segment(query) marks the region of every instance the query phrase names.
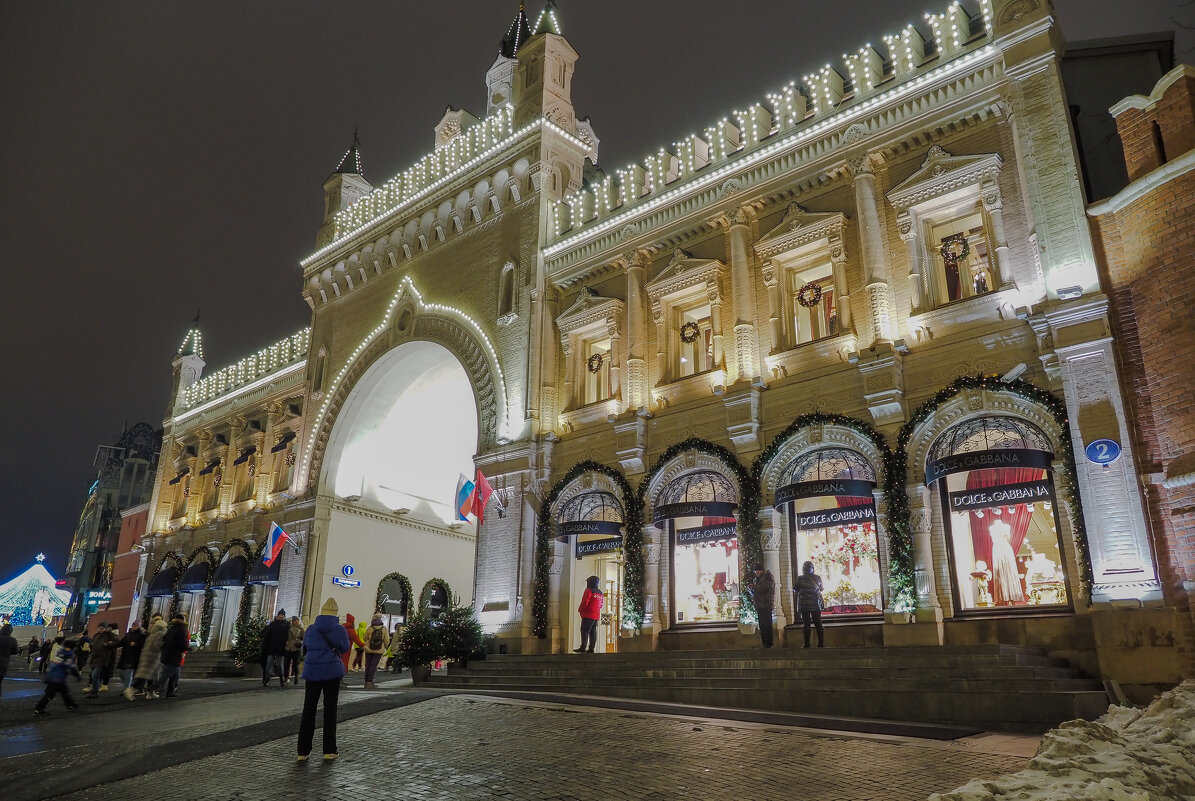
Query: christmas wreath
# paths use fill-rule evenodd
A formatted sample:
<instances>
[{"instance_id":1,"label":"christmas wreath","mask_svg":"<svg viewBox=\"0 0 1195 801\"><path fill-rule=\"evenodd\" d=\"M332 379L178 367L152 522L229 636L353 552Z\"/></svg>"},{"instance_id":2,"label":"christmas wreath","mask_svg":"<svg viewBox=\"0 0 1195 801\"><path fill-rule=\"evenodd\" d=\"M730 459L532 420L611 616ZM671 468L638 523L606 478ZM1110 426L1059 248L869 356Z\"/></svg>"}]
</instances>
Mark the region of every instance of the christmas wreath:
<instances>
[{"instance_id":1,"label":"christmas wreath","mask_svg":"<svg viewBox=\"0 0 1195 801\"><path fill-rule=\"evenodd\" d=\"M587 362L587 368L590 373L596 374L601 370L604 360L603 354L599 353L594 353L589 358Z\"/></svg>"},{"instance_id":2,"label":"christmas wreath","mask_svg":"<svg viewBox=\"0 0 1195 801\"><path fill-rule=\"evenodd\" d=\"M811 282L801 287L797 294L797 301L803 307L808 308L812 308L818 305L822 297L823 290L819 283Z\"/></svg>"},{"instance_id":3,"label":"christmas wreath","mask_svg":"<svg viewBox=\"0 0 1195 801\"><path fill-rule=\"evenodd\" d=\"M940 250L940 254L945 262L953 264L958 262L967 258L971 250L968 240L964 233L958 233L942 239L942 244ZM955 248L956 244L958 247L957 251Z\"/></svg>"},{"instance_id":4,"label":"christmas wreath","mask_svg":"<svg viewBox=\"0 0 1195 801\"><path fill-rule=\"evenodd\" d=\"M690 321L683 324L680 329L680 338L683 343L692 343L698 339L700 332L697 323Z\"/></svg>"}]
</instances>

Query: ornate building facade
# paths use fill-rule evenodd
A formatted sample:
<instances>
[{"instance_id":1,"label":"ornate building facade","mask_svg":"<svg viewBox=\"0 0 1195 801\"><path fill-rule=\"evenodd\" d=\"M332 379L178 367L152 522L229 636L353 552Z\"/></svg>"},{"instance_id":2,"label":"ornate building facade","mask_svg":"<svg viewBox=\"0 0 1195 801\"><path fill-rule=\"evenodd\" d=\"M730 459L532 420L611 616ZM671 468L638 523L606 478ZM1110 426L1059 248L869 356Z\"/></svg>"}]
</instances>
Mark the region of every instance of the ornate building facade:
<instances>
[{"instance_id":1,"label":"ornate building facade","mask_svg":"<svg viewBox=\"0 0 1195 801\"><path fill-rule=\"evenodd\" d=\"M357 615L380 607L398 617L452 600L474 603L484 624L509 651L563 651L578 639L574 611L587 577L596 574L609 592L599 650L742 647L757 614L740 587L753 564L765 564L788 589L806 561L822 576L835 642L853 645L1013 642L1039 646L1131 684L1170 680L1134 674L1100 616L1131 626L1166 604L1138 482L1137 458L1088 222L1059 66L1061 40L1047 0L982 0L970 13L957 3L891 36L727 116L630 167L607 174L596 168L599 139L570 99L576 57L551 2L535 19L518 13L487 76L487 116L450 108L436 128L433 152L376 188L365 180L356 142L325 184L325 216L315 252L301 262L310 329L207 377L195 331L180 349L152 513L146 595L189 610L208 643L227 645L235 618L277 604L311 615L329 595ZM442 452L474 463L496 488L479 525L459 523L426 482ZM271 521L291 532L291 547L267 570L259 557ZM781 591L775 617L781 629L797 620L792 594Z\"/></svg>"}]
</instances>

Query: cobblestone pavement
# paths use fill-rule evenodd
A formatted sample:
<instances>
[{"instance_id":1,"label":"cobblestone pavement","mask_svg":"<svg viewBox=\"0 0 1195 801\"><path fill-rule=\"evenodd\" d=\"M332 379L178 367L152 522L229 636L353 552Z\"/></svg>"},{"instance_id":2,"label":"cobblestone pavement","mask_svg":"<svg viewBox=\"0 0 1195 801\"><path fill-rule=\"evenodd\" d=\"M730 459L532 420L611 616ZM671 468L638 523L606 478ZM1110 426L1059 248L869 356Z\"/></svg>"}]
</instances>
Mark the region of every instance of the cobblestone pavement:
<instances>
[{"instance_id":1,"label":"cobblestone pavement","mask_svg":"<svg viewBox=\"0 0 1195 801\"><path fill-rule=\"evenodd\" d=\"M307 763L296 763L294 733L249 747L227 749L158 771L58 797L82 801L157 799L218 801L222 799L371 798L381 795L412 801L508 798L586 801L590 799L664 799L799 798L803 801L896 801L926 798L932 792L949 790L972 778L994 776L1024 768L1033 740L993 734L946 743L878 735L849 735L765 725L459 695L434 698L342 722L338 733L341 759L325 763L317 752ZM392 697L420 691L387 691ZM146 752L146 765L153 764L153 750Z\"/></svg>"}]
</instances>

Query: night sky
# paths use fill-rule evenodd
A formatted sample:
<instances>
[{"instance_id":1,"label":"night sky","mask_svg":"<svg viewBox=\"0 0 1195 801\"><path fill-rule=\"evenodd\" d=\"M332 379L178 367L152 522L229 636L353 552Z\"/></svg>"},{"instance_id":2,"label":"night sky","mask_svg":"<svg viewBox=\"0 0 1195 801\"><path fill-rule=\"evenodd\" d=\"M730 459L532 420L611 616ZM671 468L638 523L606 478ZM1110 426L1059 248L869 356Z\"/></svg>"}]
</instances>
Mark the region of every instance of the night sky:
<instances>
[{"instance_id":1,"label":"night sky","mask_svg":"<svg viewBox=\"0 0 1195 801\"><path fill-rule=\"evenodd\" d=\"M366 177L377 186L432 149L434 127L448 104L484 114L484 76L518 4L516 0L433 2L208 1L203 3L5 3L0 11L0 209L5 307L0 317L3 437L0 456L0 583L28 565L43 550L52 574L61 575L98 446L115 442L127 422L161 425L170 386L170 361L198 308L210 372L306 326L309 309L300 297L299 259L311 253L322 210L322 184L360 128ZM922 15L945 7L945 0L841 0L837 2L662 0L558 0L562 30L580 55L572 87L578 115L591 117L600 140L600 167L619 168L863 44L915 21L928 34ZM1066 36L1073 40L1174 29L1172 17L1195 26L1190 0L1054 0ZM1178 60L1195 61L1191 31L1179 30Z\"/></svg>"}]
</instances>

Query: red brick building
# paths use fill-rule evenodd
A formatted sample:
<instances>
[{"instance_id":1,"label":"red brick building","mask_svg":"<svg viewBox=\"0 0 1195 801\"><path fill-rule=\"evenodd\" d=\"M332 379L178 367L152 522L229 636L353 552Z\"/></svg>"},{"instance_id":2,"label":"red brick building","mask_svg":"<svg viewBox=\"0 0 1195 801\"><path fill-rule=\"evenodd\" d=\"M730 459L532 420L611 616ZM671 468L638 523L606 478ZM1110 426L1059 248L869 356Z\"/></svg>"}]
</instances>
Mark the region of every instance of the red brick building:
<instances>
[{"instance_id":1,"label":"red brick building","mask_svg":"<svg viewBox=\"0 0 1195 801\"><path fill-rule=\"evenodd\" d=\"M1195 612L1190 600L1195 587L1195 225L1195 67L1185 64L1166 73L1148 96L1134 95L1111 107L1124 150L1130 184L1116 195L1090 207L1100 265L1112 307L1117 357L1128 385L1130 422L1166 608L1145 611L1149 619L1123 630L1121 637L1143 646L1177 644L1173 659L1157 660L1155 681L1195 675Z\"/></svg>"}]
</instances>

